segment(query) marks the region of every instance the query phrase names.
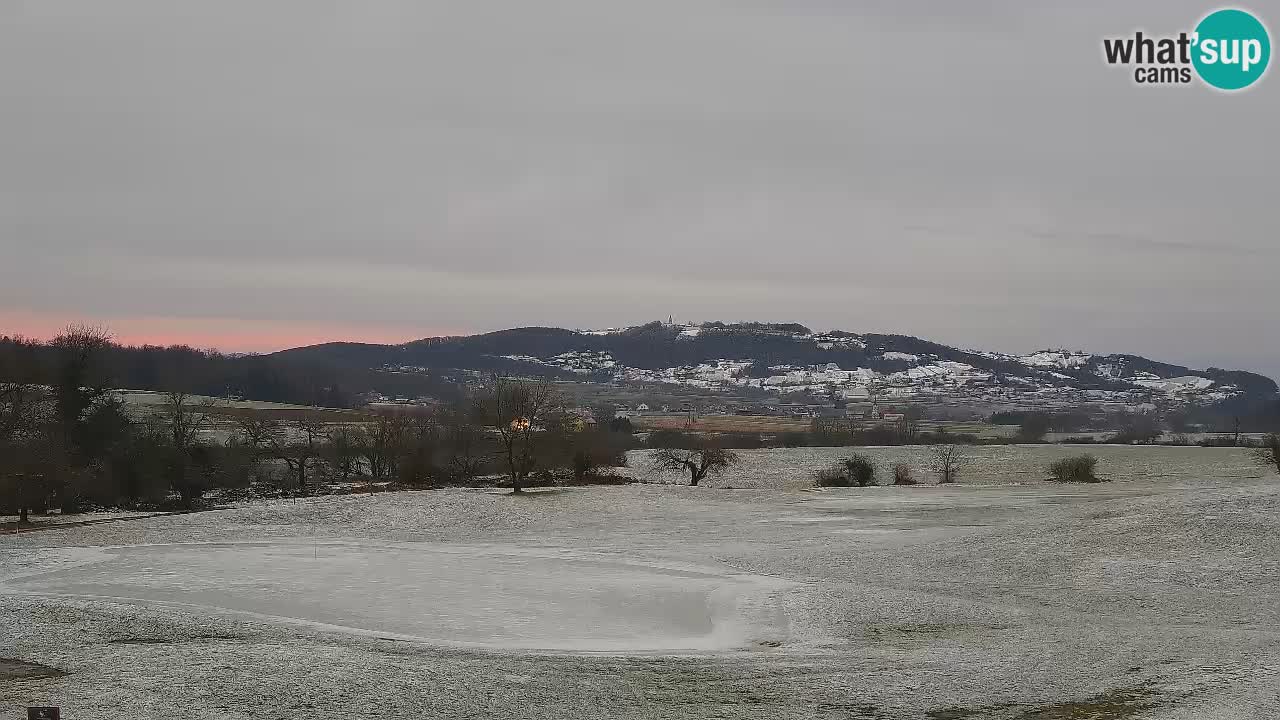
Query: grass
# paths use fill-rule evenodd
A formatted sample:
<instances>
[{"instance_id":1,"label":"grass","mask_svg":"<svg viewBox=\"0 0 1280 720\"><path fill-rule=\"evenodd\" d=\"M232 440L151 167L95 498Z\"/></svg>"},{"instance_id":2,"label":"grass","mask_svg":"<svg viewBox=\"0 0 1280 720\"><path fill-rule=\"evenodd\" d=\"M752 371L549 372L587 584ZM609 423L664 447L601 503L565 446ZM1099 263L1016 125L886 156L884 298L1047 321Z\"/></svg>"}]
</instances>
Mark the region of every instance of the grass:
<instances>
[{"instance_id":1,"label":"grass","mask_svg":"<svg viewBox=\"0 0 1280 720\"><path fill-rule=\"evenodd\" d=\"M726 433L748 432L761 433L807 432L811 427L811 421L807 418L792 418L767 416L713 415L695 417L691 421L688 415L680 414L634 416L630 419L637 430L691 430L701 432Z\"/></svg>"},{"instance_id":2,"label":"grass","mask_svg":"<svg viewBox=\"0 0 1280 720\"><path fill-rule=\"evenodd\" d=\"M985 718L998 718L1012 720L1128 720L1145 714L1162 704L1156 692L1146 685L1141 687L1117 688L1086 699L1036 705L1011 704L995 705L970 708L946 708L929 711L926 715L927 720L979 720Z\"/></svg>"}]
</instances>

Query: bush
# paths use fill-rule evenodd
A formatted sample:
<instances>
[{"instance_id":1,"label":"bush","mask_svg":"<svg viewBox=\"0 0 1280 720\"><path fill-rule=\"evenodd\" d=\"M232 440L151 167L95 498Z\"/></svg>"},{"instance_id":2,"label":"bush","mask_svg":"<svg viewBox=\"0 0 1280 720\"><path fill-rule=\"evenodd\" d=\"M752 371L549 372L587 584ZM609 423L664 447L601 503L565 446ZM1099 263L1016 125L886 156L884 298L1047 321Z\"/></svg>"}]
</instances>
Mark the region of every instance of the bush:
<instances>
[{"instance_id":1,"label":"bush","mask_svg":"<svg viewBox=\"0 0 1280 720\"><path fill-rule=\"evenodd\" d=\"M858 453L844 461L847 475L851 485L855 485L859 487L865 487L877 484L875 480L876 470L874 463L868 456Z\"/></svg>"},{"instance_id":2,"label":"bush","mask_svg":"<svg viewBox=\"0 0 1280 720\"><path fill-rule=\"evenodd\" d=\"M868 456L861 454L855 454L846 460L819 471L816 475L815 485L819 487L864 487L876 485L875 479L876 471L873 461Z\"/></svg>"},{"instance_id":3,"label":"bush","mask_svg":"<svg viewBox=\"0 0 1280 720\"><path fill-rule=\"evenodd\" d=\"M1280 472L1280 435L1272 433L1263 438L1259 446L1254 450L1257 461L1267 466L1274 466L1279 474Z\"/></svg>"},{"instance_id":4,"label":"bush","mask_svg":"<svg viewBox=\"0 0 1280 720\"><path fill-rule=\"evenodd\" d=\"M831 467L818 471L815 478L815 485L819 487L848 487L850 484L844 467L840 465L836 465Z\"/></svg>"},{"instance_id":5,"label":"bush","mask_svg":"<svg viewBox=\"0 0 1280 720\"><path fill-rule=\"evenodd\" d=\"M1097 441L1093 435L1086 435L1084 436L1074 436L1068 437L1060 441L1060 444L1096 444Z\"/></svg>"},{"instance_id":6,"label":"bush","mask_svg":"<svg viewBox=\"0 0 1280 720\"><path fill-rule=\"evenodd\" d=\"M1097 459L1090 455L1079 455L1061 459L1051 464L1048 468L1054 482L1092 483L1103 482L1094 473L1097 463Z\"/></svg>"},{"instance_id":7,"label":"bush","mask_svg":"<svg viewBox=\"0 0 1280 720\"><path fill-rule=\"evenodd\" d=\"M917 483L912 474L910 467L904 463L899 463L894 466L894 485L915 485Z\"/></svg>"},{"instance_id":8,"label":"bush","mask_svg":"<svg viewBox=\"0 0 1280 720\"><path fill-rule=\"evenodd\" d=\"M647 447L659 449L684 449L695 447L695 439L689 433L668 429L659 429L649 433L646 443Z\"/></svg>"}]
</instances>

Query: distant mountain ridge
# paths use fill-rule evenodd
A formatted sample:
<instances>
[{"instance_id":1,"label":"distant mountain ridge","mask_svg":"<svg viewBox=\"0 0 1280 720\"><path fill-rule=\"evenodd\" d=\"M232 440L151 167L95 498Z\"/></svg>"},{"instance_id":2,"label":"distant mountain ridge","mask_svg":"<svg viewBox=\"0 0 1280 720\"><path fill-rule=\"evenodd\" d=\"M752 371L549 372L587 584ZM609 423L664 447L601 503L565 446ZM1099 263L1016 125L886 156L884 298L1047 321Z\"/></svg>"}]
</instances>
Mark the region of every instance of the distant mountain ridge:
<instances>
[{"instance_id":1,"label":"distant mountain ridge","mask_svg":"<svg viewBox=\"0 0 1280 720\"><path fill-rule=\"evenodd\" d=\"M363 369L420 370L463 370L627 383L674 383L716 390L753 388L770 393L804 393L815 397L856 400L872 394L894 397L953 397L1036 404L1091 402L1211 403L1242 396L1267 397L1277 394L1276 382L1256 373L1215 368L1198 370L1127 354L1098 355L1064 350L1046 350L1025 355L965 350L905 335L815 332L799 324L742 323L728 324L717 322L677 324L655 322L635 327L594 331L579 331L547 327L524 327L470 336L430 338L394 345L337 342L285 350L273 356Z\"/></svg>"}]
</instances>

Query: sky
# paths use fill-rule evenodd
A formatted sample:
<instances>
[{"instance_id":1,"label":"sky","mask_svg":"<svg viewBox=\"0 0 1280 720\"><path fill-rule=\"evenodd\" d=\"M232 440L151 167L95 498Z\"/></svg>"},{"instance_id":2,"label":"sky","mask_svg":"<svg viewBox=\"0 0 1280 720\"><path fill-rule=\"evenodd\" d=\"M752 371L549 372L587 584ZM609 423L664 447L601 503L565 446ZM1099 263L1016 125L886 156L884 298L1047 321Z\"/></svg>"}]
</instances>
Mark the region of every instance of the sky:
<instances>
[{"instance_id":1,"label":"sky","mask_svg":"<svg viewBox=\"0 0 1280 720\"><path fill-rule=\"evenodd\" d=\"M1128 70L1103 63L1102 38L1188 30L1214 6L1169 0L1118 3L782 0L295 0L13 0L0 8L0 331L47 338L71 320L105 324L122 340L261 351L330 340L388 342L531 325L590 328L632 325L655 319L800 322L816 329L903 333L968 348L1023 352L1049 347L1139 354L1178 364L1249 369L1280 377L1277 183L1280 80L1274 69L1251 90L1227 95L1200 85L1139 87Z\"/></svg>"}]
</instances>

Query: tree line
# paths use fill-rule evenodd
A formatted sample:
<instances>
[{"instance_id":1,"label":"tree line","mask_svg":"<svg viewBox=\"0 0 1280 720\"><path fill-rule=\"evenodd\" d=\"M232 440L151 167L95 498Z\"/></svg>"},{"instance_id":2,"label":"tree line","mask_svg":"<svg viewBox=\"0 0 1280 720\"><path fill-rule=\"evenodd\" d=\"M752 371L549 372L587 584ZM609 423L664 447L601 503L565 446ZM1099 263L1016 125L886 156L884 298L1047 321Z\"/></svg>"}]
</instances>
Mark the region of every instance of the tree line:
<instances>
[{"instance_id":1,"label":"tree line","mask_svg":"<svg viewBox=\"0 0 1280 720\"><path fill-rule=\"evenodd\" d=\"M516 493L531 484L564 481L586 482L610 466L625 464L625 452L633 445L629 427L613 421L593 425L570 411L548 383L500 378L430 408L338 416L318 412L285 419L254 411L222 407L218 401L179 390L168 391L161 406L144 411L127 405L112 388L110 338L98 328L71 327L49 343L17 343L0 357L0 430L0 514L16 514L25 522L31 510L74 512L93 507L195 507L210 490L248 490L256 486L283 492L310 494L326 483L341 482L420 487L469 483L483 475L501 473Z\"/></svg>"},{"instance_id":2,"label":"tree line","mask_svg":"<svg viewBox=\"0 0 1280 720\"><path fill-rule=\"evenodd\" d=\"M180 391L192 394L347 409L359 405L363 395L374 392L390 396L428 396L449 398L458 395L458 385L440 374L391 372L296 355L237 356L183 345L159 346L127 346L112 341L108 334L98 331L104 341L94 349L95 362L104 376L111 378L117 388L163 391ZM63 364L65 349L62 344L69 332L64 332L57 340L41 342L21 337L0 336L0 383L36 379L44 384L53 384L52 374Z\"/></svg>"}]
</instances>

